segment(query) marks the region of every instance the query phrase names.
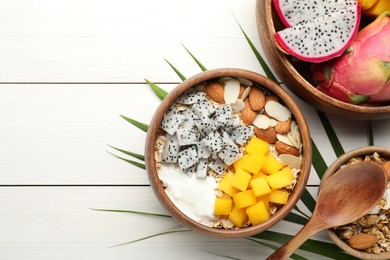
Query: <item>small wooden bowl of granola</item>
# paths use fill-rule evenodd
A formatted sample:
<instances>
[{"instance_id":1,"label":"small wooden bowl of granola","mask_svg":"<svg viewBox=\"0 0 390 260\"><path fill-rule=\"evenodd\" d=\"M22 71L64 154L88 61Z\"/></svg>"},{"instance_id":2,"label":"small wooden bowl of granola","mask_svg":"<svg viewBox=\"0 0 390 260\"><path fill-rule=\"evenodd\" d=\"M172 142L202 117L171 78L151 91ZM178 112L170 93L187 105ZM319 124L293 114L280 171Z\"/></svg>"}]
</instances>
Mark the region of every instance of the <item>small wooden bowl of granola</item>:
<instances>
[{"instance_id":1,"label":"small wooden bowl of granola","mask_svg":"<svg viewBox=\"0 0 390 260\"><path fill-rule=\"evenodd\" d=\"M390 199L389 190L384 194L385 198L380 201L379 205L373 209L363 217L352 223L340 227L328 229L327 232L331 239L342 249L346 252L356 257L363 259L390 259L390 200L386 203L386 198ZM390 148L375 146L369 146L352 150L337 159L328 169L325 173L322 179L321 185L339 169L343 165L363 161L374 161L384 165L388 173L388 178L390 174Z\"/></svg>"},{"instance_id":2,"label":"small wooden bowl of granola","mask_svg":"<svg viewBox=\"0 0 390 260\"><path fill-rule=\"evenodd\" d=\"M206 71L187 79L180 84L166 96L155 113L148 130L145 149L146 168L151 185L158 199L174 218L186 226L207 235L226 238L243 237L262 232L278 222L291 211L304 191L310 173L312 154L310 134L304 116L292 98L278 84L259 74L247 70L227 68Z\"/></svg>"}]
</instances>

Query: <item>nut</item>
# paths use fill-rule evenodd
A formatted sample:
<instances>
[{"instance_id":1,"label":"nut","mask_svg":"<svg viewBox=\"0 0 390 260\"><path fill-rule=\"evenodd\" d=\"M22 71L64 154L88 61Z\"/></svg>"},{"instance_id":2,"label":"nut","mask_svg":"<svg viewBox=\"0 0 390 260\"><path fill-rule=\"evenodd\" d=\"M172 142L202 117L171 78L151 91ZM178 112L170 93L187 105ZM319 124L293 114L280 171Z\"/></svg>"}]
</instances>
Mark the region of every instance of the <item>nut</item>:
<instances>
[{"instance_id":1,"label":"nut","mask_svg":"<svg viewBox=\"0 0 390 260\"><path fill-rule=\"evenodd\" d=\"M266 98L264 94L259 88L253 87L250 92L249 95L249 99L251 108L256 111L259 111L263 109L265 105Z\"/></svg>"},{"instance_id":2,"label":"nut","mask_svg":"<svg viewBox=\"0 0 390 260\"><path fill-rule=\"evenodd\" d=\"M275 144L275 150L280 154L288 154L296 156L299 156L299 151L298 149L294 147L284 143L280 141L277 141Z\"/></svg>"},{"instance_id":3,"label":"nut","mask_svg":"<svg viewBox=\"0 0 390 260\"><path fill-rule=\"evenodd\" d=\"M354 235L349 238L348 242L351 247L358 250L361 250L369 248L374 245L378 242L378 238L376 236L368 234L363 233L359 233L359 234Z\"/></svg>"},{"instance_id":4,"label":"nut","mask_svg":"<svg viewBox=\"0 0 390 260\"><path fill-rule=\"evenodd\" d=\"M269 127L266 129L261 129L255 126L254 127L254 132L256 136L257 137L271 144L273 144L276 142L277 142L276 132L274 128L270 127Z\"/></svg>"},{"instance_id":5,"label":"nut","mask_svg":"<svg viewBox=\"0 0 390 260\"><path fill-rule=\"evenodd\" d=\"M279 98L275 95L270 95L266 97L266 99L265 103L269 102L270 101L274 101L279 102Z\"/></svg>"},{"instance_id":6,"label":"nut","mask_svg":"<svg viewBox=\"0 0 390 260\"><path fill-rule=\"evenodd\" d=\"M246 88L245 86L241 84L240 86L239 97L238 98L242 99L242 96Z\"/></svg>"},{"instance_id":7,"label":"nut","mask_svg":"<svg viewBox=\"0 0 390 260\"><path fill-rule=\"evenodd\" d=\"M275 126L275 131L279 134L287 134L291 129L292 120L290 117L288 120L280 122Z\"/></svg>"},{"instance_id":8,"label":"nut","mask_svg":"<svg viewBox=\"0 0 390 260\"><path fill-rule=\"evenodd\" d=\"M241 112L241 118L243 122L247 125L249 125L253 122L257 115L257 112L253 110L252 109L251 107L248 99L246 99L245 102L245 107Z\"/></svg>"},{"instance_id":9,"label":"nut","mask_svg":"<svg viewBox=\"0 0 390 260\"><path fill-rule=\"evenodd\" d=\"M209 97L213 100L218 103L225 103L224 98L224 85L218 82L211 82L205 89L205 91Z\"/></svg>"}]
</instances>

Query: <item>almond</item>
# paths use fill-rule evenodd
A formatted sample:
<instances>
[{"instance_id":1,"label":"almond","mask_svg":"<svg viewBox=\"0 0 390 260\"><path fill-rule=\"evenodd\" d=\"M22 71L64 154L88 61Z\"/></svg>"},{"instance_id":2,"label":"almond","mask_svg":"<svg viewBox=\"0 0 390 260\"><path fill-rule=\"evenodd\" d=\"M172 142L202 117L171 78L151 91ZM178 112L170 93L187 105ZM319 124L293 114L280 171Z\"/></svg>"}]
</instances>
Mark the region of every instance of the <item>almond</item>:
<instances>
[{"instance_id":1,"label":"almond","mask_svg":"<svg viewBox=\"0 0 390 260\"><path fill-rule=\"evenodd\" d=\"M355 235L354 235L349 238L348 242L351 247L358 250L361 250L369 248L374 245L378 242L378 238L376 236L364 233L360 233Z\"/></svg>"},{"instance_id":2,"label":"almond","mask_svg":"<svg viewBox=\"0 0 390 260\"><path fill-rule=\"evenodd\" d=\"M279 98L275 95L270 95L266 97L266 102L265 103L269 102L267 101L272 101L279 102Z\"/></svg>"},{"instance_id":3,"label":"almond","mask_svg":"<svg viewBox=\"0 0 390 260\"><path fill-rule=\"evenodd\" d=\"M242 96L246 88L245 86L241 84L240 87L239 95L239 99L242 99Z\"/></svg>"},{"instance_id":4,"label":"almond","mask_svg":"<svg viewBox=\"0 0 390 260\"><path fill-rule=\"evenodd\" d=\"M280 154L288 154L296 156L299 156L299 151L298 149L294 147L284 143L280 141L277 141L275 144L275 150Z\"/></svg>"},{"instance_id":5,"label":"almond","mask_svg":"<svg viewBox=\"0 0 390 260\"><path fill-rule=\"evenodd\" d=\"M209 97L213 100L218 103L225 103L224 98L224 85L218 82L211 82L205 89L205 91Z\"/></svg>"},{"instance_id":6,"label":"almond","mask_svg":"<svg viewBox=\"0 0 390 260\"><path fill-rule=\"evenodd\" d=\"M250 104L253 110L258 111L262 110L264 108L265 104L266 98L264 94L261 89L254 87L250 90L249 97Z\"/></svg>"},{"instance_id":7,"label":"almond","mask_svg":"<svg viewBox=\"0 0 390 260\"><path fill-rule=\"evenodd\" d=\"M390 182L390 161L388 161L383 164L385 165L383 165L386 171L387 177L387 178Z\"/></svg>"},{"instance_id":8,"label":"almond","mask_svg":"<svg viewBox=\"0 0 390 260\"><path fill-rule=\"evenodd\" d=\"M249 101L247 98L245 101L245 107L241 112L241 118L243 122L247 125L249 125L253 122L257 115L257 112L253 110L252 109L249 103Z\"/></svg>"},{"instance_id":9,"label":"almond","mask_svg":"<svg viewBox=\"0 0 390 260\"><path fill-rule=\"evenodd\" d=\"M285 121L279 122L278 123L275 127L275 131L279 134L287 134L291 129L292 120L290 117L289 119Z\"/></svg>"},{"instance_id":10,"label":"almond","mask_svg":"<svg viewBox=\"0 0 390 260\"><path fill-rule=\"evenodd\" d=\"M257 137L271 144L273 144L276 142L277 142L276 132L273 127L269 127L266 129L261 129L255 126L254 127L254 132L256 136Z\"/></svg>"}]
</instances>

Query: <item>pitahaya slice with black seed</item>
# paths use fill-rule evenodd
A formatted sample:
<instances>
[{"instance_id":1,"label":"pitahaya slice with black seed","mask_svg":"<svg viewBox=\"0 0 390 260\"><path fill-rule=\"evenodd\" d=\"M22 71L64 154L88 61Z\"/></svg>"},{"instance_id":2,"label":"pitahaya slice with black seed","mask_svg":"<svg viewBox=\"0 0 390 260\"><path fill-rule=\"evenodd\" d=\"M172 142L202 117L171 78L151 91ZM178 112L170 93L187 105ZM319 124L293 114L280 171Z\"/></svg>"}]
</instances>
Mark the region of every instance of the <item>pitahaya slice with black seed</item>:
<instances>
[{"instance_id":1,"label":"pitahaya slice with black seed","mask_svg":"<svg viewBox=\"0 0 390 260\"><path fill-rule=\"evenodd\" d=\"M227 166L220 158L214 158L216 159L211 159L209 162L208 167L218 174L222 174L224 173Z\"/></svg>"},{"instance_id":2,"label":"pitahaya slice with black seed","mask_svg":"<svg viewBox=\"0 0 390 260\"><path fill-rule=\"evenodd\" d=\"M161 123L161 128L169 134L172 135L174 135L179 127L182 123L184 121L185 117L181 112L174 107L171 107L164 116L164 117Z\"/></svg>"},{"instance_id":3,"label":"pitahaya slice with black seed","mask_svg":"<svg viewBox=\"0 0 390 260\"><path fill-rule=\"evenodd\" d=\"M193 176L191 175L196 174L197 170L197 164L194 164L194 165L186 169L183 170L181 170L189 176Z\"/></svg>"},{"instance_id":4,"label":"pitahaya slice with black seed","mask_svg":"<svg viewBox=\"0 0 390 260\"><path fill-rule=\"evenodd\" d=\"M234 121L233 110L231 106L232 105L226 105L216 109L214 116L212 117L216 126L219 128L223 128L230 125L232 121L233 119Z\"/></svg>"},{"instance_id":5,"label":"pitahaya slice with black seed","mask_svg":"<svg viewBox=\"0 0 390 260\"><path fill-rule=\"evenodd\" d=\"M216 130L217 129L215 125L214 124L213 120L206 116L202 116L195 121L196 128L197 128L201 136L203 137Z\"/></svg>"},{"instance_id":6,"label":"pitahaya slice with black seed","mask_svg":"<svg viewBox=\"0 0 390 260\"><path fill-rule=\"evenodd\" d=\"M213 105L208 101L206 100L202 100L204 101L199 101L193 104L191 109L198 117L207 116L208 116L213 113L214 113L215 109Z\"/></svg>"},{"instance_id":7,"label":"pitahaya slice with black seed","mask_svg":"<svg viewBox=\"0 0 390 260\"><path fill-rule=\"evenodd\" d=\"M356 1L356 4L316 18L303 22L291 27L278 32L275 34L275 38L280 47L290 54L301 60L315 63L325 61L341 55L348 47L358 32L360 20L360 6ZM308 12L316 12L315 11L309 9Z\"/></svg>"},{"instance_id":8,"label":"pitahaya slice with black seed","mask_svg":"<svg viewBox=\"0 0 390 260\"><path fill-rule=\"evenodd\" d=\"M193 145L197 143L197 137L195 132L193 128L179 128L176 133L179 146Z\"/></svg>"},{"instance_id":9,"label":"pitahaya slice with black seed","mask_svg":"<svg viewBox=\"0 0 390 260\"><path fill-rule=\"evenodd\" d=\"M240 125L233 131L231 135L231 139L236 143L242 146L244 146L251 137L253 136L254 132L253 128L251 126L241 125Z\"/></svg>"},{"instance_id":10,"label":"pitahaya slice with black seed","mask_svg":"<svg viewBox=\"0 0 390 260\"><path fill-rule=\"evenodd\" d=\"M223 146L223 142L221 134L220 135L217 131L213 131L203 138L201 142L203 146L209 150L212 154L216 154L217 153L221 150Z\"/></svg>"},{"instance_id":11,"label":"pitahaya slice with black seed","mask_svg":"<svg viewBox=\"0 0 390 260\"><path fill-rule=\"evenodd\" d=\"M199 102L205 100L206 93L202 91L197 91L193 89L190 89L184 93L178 98L176 102L180 104L184 104L189 105L194 104L197 102Z\"/></svg>"},{"instance_id":12,"label":"pitahaya slice with black seed","mask_svg":"<svg viewBox=\"0 0 390 260\"><path fill-rule=\"evenodd\" d=\"M342 9L357 5L358 0L317 0L313 1L301 0L273 0L273 5L275 10L279 16L281 21L286 27L290 27L295 25L299 23L302 23L315 18L330 14L339 10Z\"/></svg>"},{"instance_id":13,"label":"pitahaya slice with black seed","mask_svg":"<svg viewBox=\"0 0 390 260\"><path fill-rule=\"evenodd\" d=\"M224 145L222 150L218 153L218 157L223 160L224 164L230 165L234 163L237 160L242 157L242 152L239 147L235 144L233 140L231 140L228 134L224 132L223 135L223 139Z\"/></svg>"},{"instance_id":14,"label":"pitahaya slice with black seed","mask_svg":"<svg viewBox=\"0 0 390 260\"><path fill-rule=\"evenodd\" d=\"M212 155L212 153L200 142L198 143L197 144L197 148L198 158L203 158L207 159L211 157Z\"/></svg>"},{"instance_id":15,"label":"pitahaya slice with black seed","mask_svg":"<svg viewBox=\"0 0 390 260\"><path fill-rule=\"evenodd\" d=\"M172 136L168 134L167 133L162 156L162 161L166 163L176 163L177 161L179 150L179 146L178 141L176 135Z\"/></svg>"},{"instance_id":16,"label":"pitahaya slice with black seed","mask_svg":"<svg viewBox=\"0 0 390 260\"><path fill-rule=\"evenodd\" d=\"M201 178L205 178L207 174L208 164L208 160L206 159L200 159L198 164L197 166L196 173L196 177Z\"/></svg>"},{"instance_id":17,"label":"pitahaya slice with black seed","mask_svg":"<svg viewBox=\"0 0 390 260\"><path fill-rule=\"evenodd\" d=\"M190 109L186 109L181 113L183 114L185 118L181 125L180 124L180 128L188 128L195 127L195 122L198 118Z\"/></svg>"},{"instance_id":18,"label":"pitahaya slice with black seed","mask_svg":"<svg viewBox=\"0 0 390 260\"><path fill-rule=\"evenodd\" d=\"M183 150L178 153L178 162L180 169L184 171L185 170L195 165L198 161L198 157L197 153L196 148L195 146L190 146Z\"/></svg>"}]
</instances>

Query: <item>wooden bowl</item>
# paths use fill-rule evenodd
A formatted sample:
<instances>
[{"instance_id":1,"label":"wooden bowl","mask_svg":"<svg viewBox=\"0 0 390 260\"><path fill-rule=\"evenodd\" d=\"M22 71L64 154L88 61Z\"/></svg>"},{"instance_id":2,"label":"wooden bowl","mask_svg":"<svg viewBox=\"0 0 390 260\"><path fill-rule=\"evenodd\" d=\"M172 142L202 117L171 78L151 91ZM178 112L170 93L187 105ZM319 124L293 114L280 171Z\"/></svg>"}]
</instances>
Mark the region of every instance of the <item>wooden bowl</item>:
<instances>
[{"instance_id":1,"label":"wooden bowl","mask_svg":"<svg viewBox=\"0 0 390 260\"><path fill-rule=\"evenodd\" d=\"M326 181L329 178L338 170L340 166L344 164L352 158L357 157L364 157L367 155L371 155L376 152L383 158L390 160L390 148L381 147L377 146L367 146L369 147L364 147L353 150L341 156L328 168L323 177L321 183L320 188ZM357 250L351 247L345 242L335 233L333 229L328 229L327 232L332 241L342 249L346 252L358 258L363 259L390 259L390 252L382 252L381 254L367 253L366 252Z\"/></svg>"},{"instance_id":2,"label":"wooden bowl","mask_svg":"<svg viewBox=\"0 0 390 260\"><path fill-rule=\"evenodd\" d=\"M147 135L145 149L145 161L149 180L153 190L160 202L170 213L175 218L184 225L192 229L211 236L226 238L244 237L259 233L267 229L281 220L291 211L301 196L305 188L309 175L311 167L312 151L310 133L303 114L294 101L278 84L259 74L247 70L227 68L206 71L189 78L174 88L162 102L155 113L150 124ZM210 227L199 223L193 220L181 212L172 202L167 195L157 173L155 158L155 141L160 128L160 124L166 111L176 100L181 94L190 88L198 84L209 80L222 78L220 77L232 77L248 79L254 83L261 86L277 95L291 111L301 133L302 143L302 167L295 187L290 195L288 202L283 206L267 221L261 224L243 228L235 229L219 229Z\"/></svg>"},{"instance_id":3,"label":"wooden bowl","mask_svg":"<svg viewBox=\"0 0 390 260\"><path fill-rule=\"evenodd\" d=\"M355 105L343 102L333 98L317 90L312 80L310 69L310 64L305 62L294 60L288 55L286 55L277 49L274 38L274 33L284 28L278 17L273 11L272 0L257 0L256 9L256 15L259 37L266 55L271 66L280 78L292 92L305 101L321 111L350 119L366 120L390 118L390 105L371 107Z\"/></svg>"}]
</instances>

